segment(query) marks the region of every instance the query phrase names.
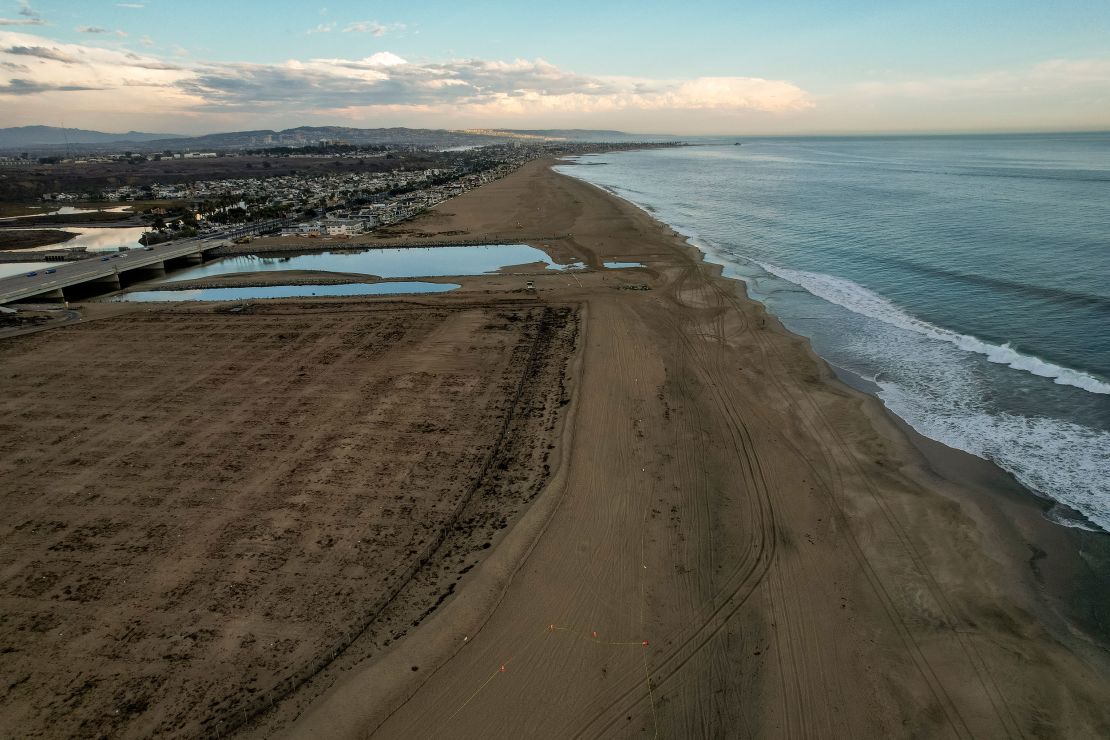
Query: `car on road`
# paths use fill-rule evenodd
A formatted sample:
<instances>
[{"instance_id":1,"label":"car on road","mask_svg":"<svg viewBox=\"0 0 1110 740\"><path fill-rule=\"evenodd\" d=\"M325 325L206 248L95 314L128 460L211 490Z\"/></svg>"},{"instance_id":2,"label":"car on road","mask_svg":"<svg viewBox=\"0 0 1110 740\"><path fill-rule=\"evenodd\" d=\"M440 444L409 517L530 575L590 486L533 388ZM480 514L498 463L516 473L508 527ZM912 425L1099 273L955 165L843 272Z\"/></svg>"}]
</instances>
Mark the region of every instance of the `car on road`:
<instances>
[{"instance_id":1,"label":"car on road","mask_svg":"<svg viewBox=\"0 0 1110 740\"><path fill-rule=\"evenodd\" d=\"M150 246L146 246L148 247L144 247L144 251L154 251L154 247Z\"/></svg>"},{"instance_id":2,"label":"car on road","mask_svg":"<svg viewBox=\"0 0 1110 740\"><path fill-rule=\"evenodd\" d=\"M38 275L37 271L33 271L26 274L26 277L34 277Z\"/></svg>"},{"instance_id":3,"label":"car on road","mask_svg":"<svg viewBox=\"0 0 1110 740\"><path fill-rule=\"evenodd\" d=\"M107 256L102 256L100 259L100 261L108 261L110 258Z\"/></svg>"},{"instance_id":4,"label":"car on road","mask_svg":"<svg viewBox=\"0 0 1110 740\"><path fill-rule=\"evenodd\" d=\"M45 274L53 274L57 272L57 268L49 268L44 271Z\"/></svg>"}]
</instances>

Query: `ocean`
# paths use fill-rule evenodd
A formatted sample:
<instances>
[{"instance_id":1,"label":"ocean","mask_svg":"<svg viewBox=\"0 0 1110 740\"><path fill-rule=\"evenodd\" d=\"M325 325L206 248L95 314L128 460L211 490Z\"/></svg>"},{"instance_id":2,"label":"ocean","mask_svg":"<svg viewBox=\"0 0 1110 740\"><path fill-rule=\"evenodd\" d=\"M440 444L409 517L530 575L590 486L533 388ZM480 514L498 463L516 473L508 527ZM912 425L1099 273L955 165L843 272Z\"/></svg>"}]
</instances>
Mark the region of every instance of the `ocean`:
<instances>
[{"instance_id":1,"label":"ocean","mask_svg":"<svg viewBox=\"0 0 1110 740\"><path fill-rule=\"evenodd\" d=\"M743 138L688 147L590 155L558 170L605 188L647 210L688 237L794 332L805 336L831 365L868 380L887 407L925 436L994 462L1039 496L1060 503L1048 515L1065 525L1110 530L1110 133L976 136L802 138Z\"/></svg>"}]
</instances>

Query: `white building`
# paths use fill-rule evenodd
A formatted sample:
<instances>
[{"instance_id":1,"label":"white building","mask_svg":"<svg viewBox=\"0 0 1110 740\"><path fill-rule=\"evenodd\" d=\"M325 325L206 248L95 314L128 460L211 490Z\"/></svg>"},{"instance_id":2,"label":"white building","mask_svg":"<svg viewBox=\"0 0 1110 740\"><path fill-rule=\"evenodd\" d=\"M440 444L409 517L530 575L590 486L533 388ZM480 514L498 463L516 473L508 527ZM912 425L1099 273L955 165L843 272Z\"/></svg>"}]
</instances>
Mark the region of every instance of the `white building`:
<instances>
[{"instance_id":1,"label":"white building","mask_svg":"<svg viewBox=\"0 0 1110 740\"><path fill-rule=\"evenodd\" d=\"M359 218L329 218L312 222L297 224L282 228L282 236L348 236L361 234L367 231L372 225L367 219Z\"/></svg>"},{"instance_id":2,"label":"white building","mask_svg":"<svg viewBox=\"0 0 1110 740\"><path fill-rule=\"evenodd\" d=\"M328 236L347 236L364 233L367 229L367 224L365 220L356 218L337 218L324 220L322 224Z\"/></svg>"},{"instance_id":3,"label":"white building","mask_svg":"<svg viewBox=\"0 0 1110 740\"><path fill-rule=\"evenodd\" d=\"M318 221L311 223L307 223L295 224L291 226L283 227L281 231L281 236L319 236L324 233L322 227Z\"/></svg>"}]
</instances>

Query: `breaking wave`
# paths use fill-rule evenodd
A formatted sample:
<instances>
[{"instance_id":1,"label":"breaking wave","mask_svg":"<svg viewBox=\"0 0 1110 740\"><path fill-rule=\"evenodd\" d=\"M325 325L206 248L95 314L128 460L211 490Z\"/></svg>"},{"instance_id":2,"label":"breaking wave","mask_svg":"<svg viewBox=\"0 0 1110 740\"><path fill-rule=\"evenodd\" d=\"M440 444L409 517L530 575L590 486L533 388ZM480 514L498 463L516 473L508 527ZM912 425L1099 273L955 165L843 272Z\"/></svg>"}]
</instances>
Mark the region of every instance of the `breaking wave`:
<instances>
[{"instance_id":1,"label":"breaking wave","mask_svg":"<svg viewBox=\"0 0 1110 740\"><path fill-rule=\"evenodd\" d=\"M849 280L829 275L785 268L762 262L755 262L766 271L799 286L814 295L858 314L953 345L962 350L983 355L991 362L1053 380L1056 384L1072 386L1095 394L1110 394L1110 384L1082 371L1064 367L1014 349L1008 343L1000 345L940 327L910 315L885 298Z\"/></svg>"}]
</instances>

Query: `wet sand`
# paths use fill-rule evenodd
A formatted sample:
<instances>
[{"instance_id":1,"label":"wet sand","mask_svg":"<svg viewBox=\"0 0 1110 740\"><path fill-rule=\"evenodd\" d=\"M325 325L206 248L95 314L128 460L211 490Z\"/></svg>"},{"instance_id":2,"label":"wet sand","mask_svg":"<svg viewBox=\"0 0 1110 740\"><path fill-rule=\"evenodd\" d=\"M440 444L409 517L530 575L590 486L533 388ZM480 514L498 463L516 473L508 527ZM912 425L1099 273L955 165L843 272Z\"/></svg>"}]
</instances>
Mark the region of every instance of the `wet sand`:
<instances>
[{"instance_id":1,"label":"wet sand","mask_svg":"<svg viewBox=\"0 0 1110 740\"><path fill-rule=\"evenodd\" d=\"M585 316L562 464L527 514L458 594L409 636L382 655L349 668L314 703L275 715L259 734L282 728L290 737L453 737L736 736L885 737L1105 736L1110 730L1110 682L1101 613L1088 594L1107 591L1105 537L1061 527L1042 517L1042 506L983 462L906 435L875 399L841 384L800 338L791 335L666 227L625 202L539 164L450 202L407 229L415 233L465 232L466 237L521 231L574 234L558 246L594 267L608 259L643 262L646 269L599 273L576 285L566 276L537 284L541 299L577 302Z\"/></svg>"}]
</instances>

